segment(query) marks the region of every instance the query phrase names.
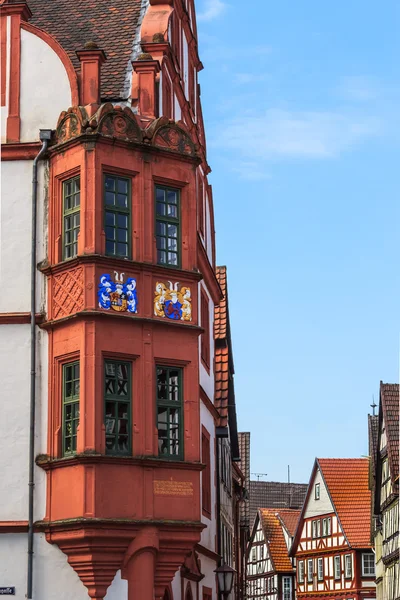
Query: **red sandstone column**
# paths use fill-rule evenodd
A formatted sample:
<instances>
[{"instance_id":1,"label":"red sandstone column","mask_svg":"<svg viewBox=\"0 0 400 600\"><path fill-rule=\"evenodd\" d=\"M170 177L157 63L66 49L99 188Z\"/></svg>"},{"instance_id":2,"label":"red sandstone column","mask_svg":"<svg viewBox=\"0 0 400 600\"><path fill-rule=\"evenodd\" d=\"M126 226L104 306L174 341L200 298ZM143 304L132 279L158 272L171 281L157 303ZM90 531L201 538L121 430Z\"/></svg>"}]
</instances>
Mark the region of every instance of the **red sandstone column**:
<instances>
[{"instance_id":1,"label":"red sandstone column","mask_svg":"<svg viewBox=\"0 0 400 600\"><path fill-rule=\"evenodd\" d=\"M128 600L154 600L154 583L155 567L156 553L154 549L147 548L134 555L126 567L128 583Z\"/></svg>"}]
</instances>

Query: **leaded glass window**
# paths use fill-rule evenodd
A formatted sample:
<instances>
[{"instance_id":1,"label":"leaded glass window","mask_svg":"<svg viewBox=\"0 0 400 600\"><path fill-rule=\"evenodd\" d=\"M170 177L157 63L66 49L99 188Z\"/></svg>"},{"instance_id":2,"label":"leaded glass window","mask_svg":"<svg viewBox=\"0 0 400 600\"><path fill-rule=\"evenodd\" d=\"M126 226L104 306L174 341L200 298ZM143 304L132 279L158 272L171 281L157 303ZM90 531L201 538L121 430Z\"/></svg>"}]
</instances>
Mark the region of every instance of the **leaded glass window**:
<instances>
[{"instance_id":1,"label":"leaded glass window","mask_svg":"<svg viewBox=\"0 0 400 600\"><path fill-rule=\"evenodd\" d=\"M182 421L182 370L179 368L171 367L157 366L157 412L158 444L159 456L167 458L183 459Z\"/></svg>"},{"instance_id":2,"label":"leaded glass window","mask_svg":"<svg viewBox=\"0 0 400 600\"><path fill-rule=\"evenodd\" d=\"M62 378L63 421L62 424L63 442L62 453L65 456L76 452L77 444L77 427L79 423L79 409L80 387L80 368L79 361L63 365Z\"/></svg>"},{"instance_id":3,"label":"leaded glass window","mask_svg":"<svg viewBox=\"0 0 400 600\"><path fill-rule=\"evenodd\" d=\"M156 236L157 258L157 264L179 267L180 265L180 205L179 190L163 186L157 185L155 191Z\"/></svg>"},{"instance_id":4,"label":"leaded glass window","mask_svg":"<svg viewBox=\"0 0 400 600\"><path fill-rule=\"evenodd\" d=\"M63 260L69 259L75 257L78 252L78 236L80 229L80 178L79 176L63 182L63 234L62 238L63 250Z\"/></svg>"},{"instance_id":5,"label":"leaded glass window","mask_svg":"<svg viewBox=\"0 0 400 600\"><path fill-rule=\"evenodd\" d=\"M110 175L105 175L104 194L105 220L106 255L111 256L117 256L127 258L131 258L131 238L130 234L131 224L131 199L130 180L126 178Z\"/></svg>"},{"instance_id":6,"label":"leaded glass window","mask_svg":"<svg viewBox=\"0 0 400 600\"><path fill-rule=\"evenodd\" d=\"M131 445L131 365L125 362L110 360L106 360L104 366L104 380L105 390L104 394L105 404L105 416L106 454L112 454L125 455L130 453Z\"/></svg>"}]
</instances>

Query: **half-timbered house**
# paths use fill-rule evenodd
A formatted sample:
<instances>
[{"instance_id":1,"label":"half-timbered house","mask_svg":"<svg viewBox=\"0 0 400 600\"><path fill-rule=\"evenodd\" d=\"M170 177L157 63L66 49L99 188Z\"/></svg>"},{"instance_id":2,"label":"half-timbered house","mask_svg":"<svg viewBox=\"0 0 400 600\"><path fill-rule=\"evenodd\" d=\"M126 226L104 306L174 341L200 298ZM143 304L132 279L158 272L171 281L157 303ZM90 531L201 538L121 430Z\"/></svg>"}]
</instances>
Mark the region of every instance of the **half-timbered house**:
<instances>
[{"instance_id":1,"label":"half-timbered house","mask_svg":"<svg viewBox=\"0 0 400 600\"><path fill-rule=\"evenodd\" d=\"M380 392L378 439L376 461L375 494L374 511L376 519L375 542L377 600L397 600L400 596L399 545L399 384L385 384L381 382Z\"/></svg>"},{"instance_id":2,"label":"half-timbered house","mask_svg":"<svg viewBox=\"0 0 400 600\"><path fill-rule=\"evenodd\" d=\"M296 558L297 574L297 599L310 600L322 597L328 599L359 600L363 598L376 599L374 555L371 544L371 493L369 487L369 458L358 459L316 459L312 472L305 502L300 517L290 555Z\"/></svg>"},{"instance_id":3,"label":"half-timbered house","mask_svg":"<svg viewBox=\"0 0 400 600\"><path fill-rule=\"evenodd\" d=\"M289 553L300 512L299 510L281 509L277 512L276 510L259 508L255 518L247 553L247 599L252 600L295 600L295 574L294 559L289 558Z\"/></svg>"}]
</instances>

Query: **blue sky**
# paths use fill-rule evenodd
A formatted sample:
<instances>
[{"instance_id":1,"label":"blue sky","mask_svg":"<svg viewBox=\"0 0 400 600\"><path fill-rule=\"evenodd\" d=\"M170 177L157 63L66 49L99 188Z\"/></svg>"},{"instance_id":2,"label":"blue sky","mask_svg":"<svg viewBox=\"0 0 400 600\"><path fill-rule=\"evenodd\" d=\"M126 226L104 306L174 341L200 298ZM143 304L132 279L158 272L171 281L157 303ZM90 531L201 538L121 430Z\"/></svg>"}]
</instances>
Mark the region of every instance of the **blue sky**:
<instances>
[{"instance_id":1,"label":"blue sky","mask_svg":"<svg viewBox=\"0 0 400 600\"><path fill-rule=\"evenodd\" d=\"M217 262L228 266L229 302L236 374L235 379L239 429L251 431L251 472L268 473L267 480L286 480L289 463L293 482L308 482L314 457L357 457L367 454L367 418L373 394L378 403L380 380L397 383L399 371L399 207L400 83L398 70L400 3L388 0L382 6L371 0L326 2L307 0L252 0L197 0L200 57L206 69L199 75L213 189L217 240Z\"/></svg>"}]
</instances>

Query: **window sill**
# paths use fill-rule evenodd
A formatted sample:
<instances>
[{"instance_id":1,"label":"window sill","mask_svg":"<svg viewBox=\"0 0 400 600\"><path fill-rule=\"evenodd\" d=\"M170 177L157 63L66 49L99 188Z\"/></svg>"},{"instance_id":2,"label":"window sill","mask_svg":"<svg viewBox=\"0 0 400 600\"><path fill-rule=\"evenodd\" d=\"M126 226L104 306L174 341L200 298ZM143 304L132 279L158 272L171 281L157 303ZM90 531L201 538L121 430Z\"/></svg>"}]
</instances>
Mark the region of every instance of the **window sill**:
<instances>
[{"instance_id":1,"label":"window sill","mask_svg":"<svg viewBox=\"0 0 400 600\"><path fill-rule=\"evenodd\" d=\"M155 456L123 456L107 455L94 452L92 453L82 453L64 457L52 458L47 455L38 455L35 463L46 471L72 466L79 464L114 464L131 466L152 467L172 467L183 470L202 471L205 467L201 462L191 462L179 460L171 460L161 459Z\"/></svg>"}]
</instances>

